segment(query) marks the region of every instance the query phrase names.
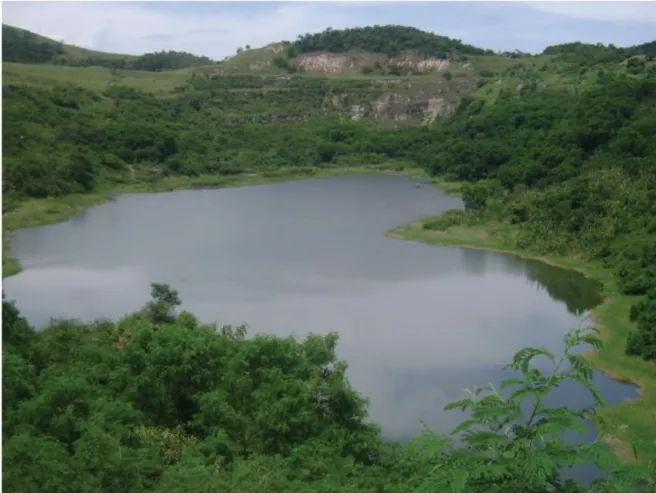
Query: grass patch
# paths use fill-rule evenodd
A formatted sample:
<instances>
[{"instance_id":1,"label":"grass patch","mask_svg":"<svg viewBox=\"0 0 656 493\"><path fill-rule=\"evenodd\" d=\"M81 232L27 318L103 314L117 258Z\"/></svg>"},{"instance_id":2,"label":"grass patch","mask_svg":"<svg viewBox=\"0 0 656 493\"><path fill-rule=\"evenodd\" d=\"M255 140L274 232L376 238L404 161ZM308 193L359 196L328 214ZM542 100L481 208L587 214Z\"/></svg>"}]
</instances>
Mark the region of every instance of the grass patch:
<instances>
[{"instance_id":1,"label":"grass patch","mask_svg":"<svg viewBox=\"0 0 656 493\"><path fill-rule=\"evenodd\" d=\"M185 84L191 74L190 69L173 70L161 72L155 72L131 70L114 70L98 66L80 67L28 64L3 62L3 86L11 84L25 84L48 88L56 84L73 84L91 90L101 92L113 85L125 85L141 91L158 95L168 94L175 88Z\"/></svg>"},{"instance_id":2,"label":"grass patch","mask_svg":"<svg viewBox=\"0 0 656 493\"><path fill-rule=\"evenodd\" d=\"M442 191L448 195L455 196L461 196L461 191L463 186L465 182L445 180L443 177L436 176L431 178L431 183L439 187Z\"/></svg>"},{"instance_id":3,"label":"grass patch","mask_svg":"<svg viewBox=\"0 0 656 493\"><path fill-rule=\"evenodd\" d=\"M462 213L449 212L442 216L415 222L387 233L389 237L418 241L431 244L514 254L526 258L532 258L557 266L578 271L590 278L601 282L604 302L592 311L592 321L600 331L605 345L598 351L586 353L596 366L610 377L623 382L630 382L638 386L640 395L637 399L627 400L615 406L600 408L596 421L598 431L603 440L612 445L619 457L625 462L648 461L656 457L656 365L625 354L624 349L628 334L635 330L635 326L629 319L630 306L636 301L636 297L623 295L618 288L613 273L599 263L586 260L578 256L536 255L529 251L516 247L513 241L514 232L511 226L503 223L467 224ZM627 443L633 443L636 448L636 454Z\"/></svg>"}]
</instances>

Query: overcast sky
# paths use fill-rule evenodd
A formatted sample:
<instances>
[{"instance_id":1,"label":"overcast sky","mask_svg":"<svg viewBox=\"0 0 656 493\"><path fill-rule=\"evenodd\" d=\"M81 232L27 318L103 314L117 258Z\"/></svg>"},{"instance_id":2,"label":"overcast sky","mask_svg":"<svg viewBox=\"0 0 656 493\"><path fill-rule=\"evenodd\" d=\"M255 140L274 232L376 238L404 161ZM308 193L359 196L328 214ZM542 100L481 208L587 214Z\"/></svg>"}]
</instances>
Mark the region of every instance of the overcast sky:
<instances>
[{"instance_id":1,"label":"overcast sky","mask_svg":"<svg viewBox=\"0 0 656 493\"><path fill-rule=\"evenodd\" d=\"M248 44L255 47L282 40L294 40L298 34L321 31L327 27L340 28L379 24L402 24L457 38L474 45L495 50L515 50L541 52L547 45L573 41L613 43L620 47L656 40L656 2L387 2L383 3L363 2L96 2L12 2L2 3L3 22L72 44L98 50L134 54L163 50L187 51L217 59L234 54L238 47Z\"/></svg>"}]
</instances>

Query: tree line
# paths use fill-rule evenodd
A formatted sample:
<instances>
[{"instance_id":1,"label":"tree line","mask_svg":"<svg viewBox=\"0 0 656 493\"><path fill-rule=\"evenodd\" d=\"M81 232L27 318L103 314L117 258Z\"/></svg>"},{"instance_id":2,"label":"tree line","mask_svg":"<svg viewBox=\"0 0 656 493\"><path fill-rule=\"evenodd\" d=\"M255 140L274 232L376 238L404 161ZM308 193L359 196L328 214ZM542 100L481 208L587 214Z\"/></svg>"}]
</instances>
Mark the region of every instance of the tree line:
<instances>
[{"instance_id":1,"label":"tree line","mask_svg":"<svg viewBox=\"0 0 656 493\"><path fill-rule=\"evenodd\" d=\"M174 70L192 67L212 65L218 63L207 57L203 56L198 56L187 52L173 51L161 51L157 52L149 53L130 59L123 58L111 59L92 56L75 60L67 60L61 64L73 66L100 66L113 69L140 70L158 72L166 70Z\"/></svg>"},{"instance_id":2,"label":"tree line","mask_svg":"<svg viewBox=\"0 0 656 493\"><path fill-rule=\"evenodd\" d=\"M291 58L299 53L319 51L337 52L338 53L355 50L377 53L384 53L391 57L395 56L405 51L413 51L424 57L448 58L455 54L470 55L495 54L490 50L486 50L464 43L460 40L438 35L420 30L416 28L397 25L376 25L367 27L336 30L329 28L320 33L300 35L291 45L288 52Z\"/></svg>"}]
</instances>

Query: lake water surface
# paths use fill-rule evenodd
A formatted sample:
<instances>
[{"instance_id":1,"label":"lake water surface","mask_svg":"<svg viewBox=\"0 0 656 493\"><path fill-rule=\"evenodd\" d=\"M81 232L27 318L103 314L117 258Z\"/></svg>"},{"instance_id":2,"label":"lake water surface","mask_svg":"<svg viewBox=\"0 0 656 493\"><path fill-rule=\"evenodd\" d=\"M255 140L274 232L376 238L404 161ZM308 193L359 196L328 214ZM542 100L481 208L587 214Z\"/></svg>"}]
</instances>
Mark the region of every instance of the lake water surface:
<instances>
[{"instance_id":1,"label":"lake water surface","mask_svg":"<svg viewBox=\"0 0 656 493\"><path fill-rule=\"evenodd\" d=\"M413 220L462 206L459 198L448 197L432 186L415 187L413 179L384 175L354 175L341 177L227 189L125 195L63 223L15 232L11 247L25 269L3 283L8 299L15 299L22 313L34 324L44 325L50 317L118 317L139 307L149 299L149 282L166 282L179 291L184 307L204 321L225 324L247 323L253 332L269 332L281 335L339 331L339 356L349 362L349 378L357 390L371 399L370 415L391 439L408 439L419 431L422 423L439 431L449 431L464 418L459 412L443 413L445 403L464 397L461 389L501 380L501 368L519 348L532 344L558 351L566 330L581 323L583 313L600 302L596 284L579 274L508 255L432 246L384 237L383 232ZM610 404L635 395L635 390L597 374L595 381ZM558 398L575 407L589 402L579 389L564 388Z\"/></svg>"}]
</instances>

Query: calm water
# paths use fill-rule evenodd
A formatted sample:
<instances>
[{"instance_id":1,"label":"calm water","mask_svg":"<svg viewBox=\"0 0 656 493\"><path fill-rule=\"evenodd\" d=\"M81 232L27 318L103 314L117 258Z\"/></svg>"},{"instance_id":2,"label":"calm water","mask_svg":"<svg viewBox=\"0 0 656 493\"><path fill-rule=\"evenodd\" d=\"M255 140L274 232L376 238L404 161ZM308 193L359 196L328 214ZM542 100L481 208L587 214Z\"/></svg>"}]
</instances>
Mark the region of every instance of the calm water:
<instances>
[{"instance_id":1,"label":"calm water","mask_svg":"<svg viewBox=\"0 0 656 493\"><path fill-rule=\"evenodd\" d=\"M141 306L148 299L150 281L169 283L180 292L184 307L206 321L250 325L251 330L280 334L340 331L339 355L350 363L350 382L371 400L371 417L381 425L386 436L400 440L413 436L423 424L440 431L448 431L464 418L459 412L443 413L443 405L462 396L462 388L501 380L501 368L523 345L538 345L557 350L567 329L581 323L583 314L599 302L595 284L572 272L505 255L432 246L384 237L382 232L412 220L461 206L460 199L444 196L438 189L425 185L418 190L409 178L380 175L361 175L232 189L126 195L64 223L16 232L12 246L25 271L6 280L4 289L33 324L45 324L50 317L117 317ZM596 379L610 404L635 395L634 388L614 382L599 374ZM571 405L587 404L582 391L565 388L558 397Z\"/></svg>"}]
</instances>

